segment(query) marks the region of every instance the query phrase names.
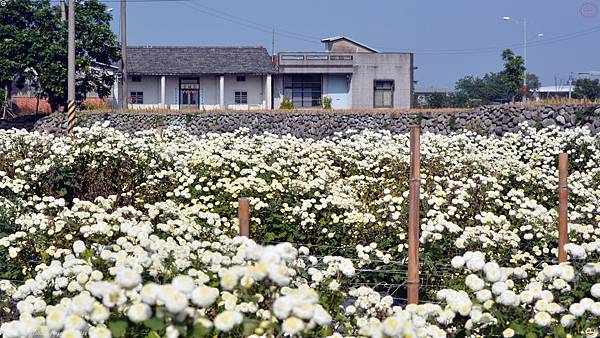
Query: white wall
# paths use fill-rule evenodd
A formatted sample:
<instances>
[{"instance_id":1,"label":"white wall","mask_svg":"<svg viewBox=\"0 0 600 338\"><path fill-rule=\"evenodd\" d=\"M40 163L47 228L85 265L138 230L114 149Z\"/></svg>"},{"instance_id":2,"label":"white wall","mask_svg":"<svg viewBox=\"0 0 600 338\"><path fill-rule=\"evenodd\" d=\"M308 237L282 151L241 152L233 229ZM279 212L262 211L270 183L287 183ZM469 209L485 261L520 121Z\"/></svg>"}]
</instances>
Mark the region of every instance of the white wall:
<instances>
[{"instance_id":1,"label":"white wall","mask_svg":"<svg viewBox=\"0 0 600 338\"><path fill-rule=\"evenodd\" d=\"M263 107L263 101L264 83L266 76L255 76L247 75L245 82L238 82L236 75L232 76L225 76L225 102L227 109L255 109ZM160 76L142 76L142 82L132 82L130 77L128 85L130 92L136 91L140 91L144 93L144 104L130 104L130 108L137 109L160 108ZM211 75L199 75L199 82L200 90L199 95L200 109L219 109L219 76ZM165 103L169 109L179 109L179 79L183 77L177 76L166 76ZM235 91L246 91L248 94L248 104L240 105L235 104Z\"/></svg>"},{"instance_id":2,"label":"white wall","mask_svg":"<svg viewBox=\"0 0 600 338\"><path fill-rule=\"evenodd\" d=\"M246 75L246 81L242 81L238 82L236 76L225 76L225 104L228 109L239 109L262 108L263 100L263 76L254 76ZM248 95L248 104L238 105L235 104L235 91L246 91Z\"/></svg>"}]
</instances>

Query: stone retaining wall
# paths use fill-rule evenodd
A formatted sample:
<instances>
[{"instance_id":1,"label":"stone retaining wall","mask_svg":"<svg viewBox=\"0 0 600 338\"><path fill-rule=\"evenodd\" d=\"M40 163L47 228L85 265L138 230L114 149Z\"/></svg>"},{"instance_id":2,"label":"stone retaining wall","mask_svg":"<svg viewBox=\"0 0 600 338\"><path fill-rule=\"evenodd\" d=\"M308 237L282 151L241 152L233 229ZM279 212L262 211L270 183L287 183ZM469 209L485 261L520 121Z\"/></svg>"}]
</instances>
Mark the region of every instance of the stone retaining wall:
<instances>
[{"instance_id":1,"label":"stone retaining wall","mask_svg":"<svg viewBox=\"0 0 600 338\"><path fill-rule=\"evenodd\" d=\"M562 128L570 128L578 126L586 126L595 133L600 132L600 105L590 106L568 106L486 106L467 111L447 112L400 113L371 111L367 112L315 112L305 111L283 112L276 111L252 112L161 113L82 113L77 124L87 126L108 121L110 126L125 132L132 132L155 128L159 126L176 126L183 127L193 134L200 134L208 132L229 132L241 128L248 128L252 134L267 132L281 135L290 134L300 137L322 138L344 130L385 129L395 133L403 133L408 131L408 126L420 120L424 131L446 134L462 130L469 130L484 134L499 135L515 130L519 123L527 121L532 126L541 127L556 125ZM57 113L43 118L36 123L34 130L64 133L66 126L64 115Z\"/></svg>"}]
</instances>

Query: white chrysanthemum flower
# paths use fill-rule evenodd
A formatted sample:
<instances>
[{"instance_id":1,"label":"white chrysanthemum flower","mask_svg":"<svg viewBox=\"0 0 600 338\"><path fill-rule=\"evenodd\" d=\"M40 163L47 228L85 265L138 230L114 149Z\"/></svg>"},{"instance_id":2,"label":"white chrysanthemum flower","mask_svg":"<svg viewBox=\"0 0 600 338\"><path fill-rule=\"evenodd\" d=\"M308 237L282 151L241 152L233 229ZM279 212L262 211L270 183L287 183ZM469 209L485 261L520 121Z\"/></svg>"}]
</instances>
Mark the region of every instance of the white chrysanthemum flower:
<instances>
[{"instance_id":1,"label":"white chrysanthemum flower","mask_svg":"<svg viewBox=\"0 0 600 338\"><path fill-rule=\"evenodd\" d=\"M548 313L544 311L540 311L542 312L538 312L534 317L534 322L539 326L547 326L551 323L552 319L551 315Z\"/></svg>"},{"instance_id":2,"label":"white chrysanthemum flower","mask_svg":"<svg viewBox=\"0 0 600 338\"><path fill-rule=\"evenodd\" d=\"M582 304L578 303L574 303L569 306L569 311L573 316L578 317L582 316L585 312L586 310L584 306Z\"/></svg>"},{"instance_id":3,"label":"white chrysanthemum flower","mask_svg":"<svg viewBox=\"0 0 600 338\"><path fill-rule=\"evenodd\" d=\"M194 286L194 281L190 276L186 275L179 275L175 277L174 277L172 281L171 280L171 285L176 289L185 294L189 294L194 290L195 284Z\"/></svg>"},{"instance_id":4,"label":"white chrysanthemum flower","mask_svg":"<svg viewBox=\"0 0 600 338\"><path fill-rule=\"evenodd\" d=\"M113 337L111 332L108 328L104 327L91 327L89 331L89 338L109 338Z\"/></svg>"},{"instance_id":5,"label":"white chrysanthemum flower","mask_svg":"<svg viewBox=\"0 0 600 338\"><path fill-rule=\"evenodd\" d=\"M503 337L508 338L514 337L515 333L515 331L511 328L506 328L502 333Z\"/></svg>"},{"instance_id":6,"label":"white chrysanthemum flower","mask_svg":"<svg viewBox=\"0 0 600 338\"><path fill-rule=\"evenodd\" d=\"M81 254L82 253L86 250L86 246L84 242L80 240L78 240L73 243L73 252L77 255Z\"/></svg>"},{"instance_id":7,"label":"white chrysanthemum flower","mask_svg":"<svg viewBox=\"0 0 600 338\"><path fill-rule=\"evenodd\" d=\"M141 288L140 294L142 301L150 305L154 305L156 302L157 297L161 290L161 288L158 284L152 283L148 283Z\"/></svg>"},{"instance_id":8,"label":"white chrysanthemum flower","mask_svg":"<svg viewBox=\"0 0 600 338\"><path fill-rule=\"evenodd\" d=\"M453 268L458 269L463 267L465 263L465 259L461 256L456 256L451 260L451 264Z\"/></svg>"},{"instance_id":9,"label":"white chrysanthemum flower","mask_svg":"<svg viewBox=\"0 0 600 338\"><path fill-rule=\"evenodd\" d=\"M570 327L571 326L575 323L576 319L575 316L574 316L570 314L567 314L562 316L560 321L562 326L566 328Z\"/></svg>"},{"instance_id":10,"label":"white chrysanthemum flower","mask_svg":"<svg viewBox=\"0 0 600 338\"><path fill-rule=\"evenodd\" d=\"M227 310L217 315L214 320L214 325L216 329L223 332L227 332L237 325L241 324L243 320L243 315L237 311L233 311Z\"/></svg>"},{"instance_id":11,"label":"white chrysanthemum flower","mask_svg":"<svg viewBox=\"0 0 600 338\"><path fill-rule=\"evenodd\" d=\"M152 315L152 311L149 305L148 305L144 303L138 303L133 305L128 309L127 314L128 318L133 322L142 322L148 320Z\"/></svg>"},{"instance_id":12,"label":"white chrysanthemum flower","mask_svg":"<svg viewBox=\"0 0 600 338\"><path fill-rule=\"evenodd\" d=\"M285 319L282 324L282 331L292 336L300 332L304 329L304 322L300 319L296 317L290 317L286 319Z\"/></svg>"},{"instance_id":13,"label":"white chrysanthemum flower","mask_svg":"<svg viewBox=\"0 0 600 338\"><path fill-rule=\"evenodd\" d=\"M592 296L597 299L600 299L600 283L597 283L593 285L590 290Z\"/></svg>"},{"instance_id":14,"label":"white chrysanthemum flower","mask_svg":"<svg viewBox=\"0 0 600 338\"><path fill-rule=\"evenodd\" d=\"M191 297L192 302L197 305L201 307L207 307L213 304L216 300L219 295L219 290L215 288L206 286L199 286L193 290Z\"/></svg>"},{"instance_id":15,"label":"white chrysanthemum flower","mask_svg":"<svg viewBox=\"0 0 600 338\"><path fill-rule=\"evenodd\" d=\"M135 287L140 284L142 280L141 275L137 272L131 269L127 268L122 268L118 270L118 271L115 277L115 282L122 287L128 289Z\"/></svg>"}]
</instances>

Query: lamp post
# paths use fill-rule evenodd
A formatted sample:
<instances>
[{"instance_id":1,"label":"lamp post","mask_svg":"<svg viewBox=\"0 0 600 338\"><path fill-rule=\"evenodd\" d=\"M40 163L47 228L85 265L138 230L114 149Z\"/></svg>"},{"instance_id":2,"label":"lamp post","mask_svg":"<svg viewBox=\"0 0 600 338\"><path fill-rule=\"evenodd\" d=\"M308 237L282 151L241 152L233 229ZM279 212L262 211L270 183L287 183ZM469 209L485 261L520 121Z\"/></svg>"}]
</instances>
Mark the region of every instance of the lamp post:
<instances>
[{"instance_id":1,"label":"lamp post","mask_svg":"<svg viewBox=\"0 0 600 338\"><path fill-rule=\"evenodd\" d=\"M523 35L524 57L524 70L523 79L522 94L523 96L522 101L527 103L527 40L527 19L525 18L521 21L513 18L509 16L504 16L502 20L508 21L512 21L522 26L523 28ZM543 34L542 33L538 33L537 36L542 38Z\"/></svg>"}]
</instances>

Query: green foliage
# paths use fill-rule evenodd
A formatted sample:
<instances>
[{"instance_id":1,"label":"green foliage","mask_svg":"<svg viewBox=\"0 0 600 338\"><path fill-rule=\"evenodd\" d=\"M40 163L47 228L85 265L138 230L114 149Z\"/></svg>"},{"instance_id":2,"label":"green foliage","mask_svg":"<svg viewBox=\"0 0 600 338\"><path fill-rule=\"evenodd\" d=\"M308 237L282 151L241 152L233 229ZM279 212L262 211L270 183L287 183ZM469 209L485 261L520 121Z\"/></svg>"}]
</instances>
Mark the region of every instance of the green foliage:
<instances>
[{"instance_id":1,"label":"green foliage","mask_svg":"<svg viewBox=\"0 0 600 338\"><path fill-rule=\"evenodd\" d=\"M449 107L449 98L447 94L445 93L441 93L435 92L437 93L432 93L427 100L429 109L430 108L440 108Z\"/></svg>"},{"instance_id":2,"label":"green foliage","mask_svg":"<svg viewBox=\"0 0 600 338\"><path fill-rule=\"evenodd\" d=\"M596 79L592 80L593 79L579 79L575 81L575 85L573 95L575 98L586 99L591 100L600 99L600 80Z\"/></svg>"},{"instance_id":3,"label":"green foliage","mask_svg":"<svg viewBox=\"0 0 600 338\"><path fill-rule=\"evenodd\" d=\"M294 109L294 107L293 103L289 98L284 96L279 108L280 109Z\"/></svg>"},{"instance_id":4,"label":"green foliage","mask_svg":"<svg viewBox=\"0 0 600 338\"><path fill-rule=\"evenodd\" d=\"M108 322L108 327L110 330L113 337L124 337L127 332L128 323L127 320L121 319L116 319Z\"/></svg>"},{"instance_id":5,"label":"green foliage","mask_svg":"<svg viewBox=\"0 0 600 338\"><path fill-rule=\"evenodd\" d=\"M505 63L504 64L504 70L500 74L504 84L508 91L508 95L514 100L523 95L521 90L523 81L523 75L525 71L524 60L521 56L517 56L509 49L507 49L502 52L502 59Z\"/></svg>"},{"instance_id":6,"label":"green foliage","mask_svg":"<svg viewBox=\"0 0 600 338\"><path fill-rule=\"evenodd\" d=\"M471 107L496 103L503 103L521 99L522 95L522 86L524 69L524 62L522 56L517 56L510 50L508 49L502 52L502 59L504 62L504 70L497 72L491 72L486 74L482 77L478 77L470 75L458 80L455 85L454 97L451 96L442 107ZM528 92L528 96L531 96L534 90L540 87L540 82L538 76L534 74L527 74Z\"/></svg>"},{"instance_id":7,"label":"green foliage","mask_svg":"<svg viewBox=\"0 0 600 338\"><path fill-rule=\"evenodd\" d=\"M322 104L324 109L332 109L332 98L324 95Z\"/></svg>"},{"instance_id":8,"label":"green foliage","mask_svg":"<svg viewBox=\"0 0 600 338\"><path fill-rule=\"evenodd\" d=\"M6 6L0 7L0 38L3 42L0 46L0 80L3 85L11 85L12 81L18 78L30 80L37 87L44 98L48 98L53 111L66 102L67 72L67 22L61 21L58 5L47 1L24 0L7 2ZM100 64L110 65L119 59L119 48L115 34L110 30L111 13L106 11L107 6L96 0L77 2L76 31L76 70L77 74L76 95L78 100L84 100L87 92L94 91L101 97L107 97L110 93L114 78Z\"/></svg>"}]
</instances>

